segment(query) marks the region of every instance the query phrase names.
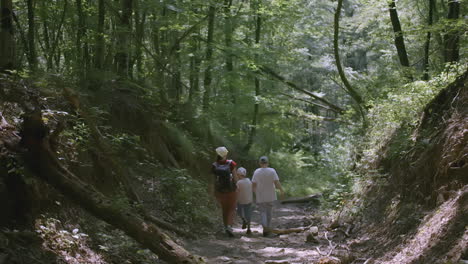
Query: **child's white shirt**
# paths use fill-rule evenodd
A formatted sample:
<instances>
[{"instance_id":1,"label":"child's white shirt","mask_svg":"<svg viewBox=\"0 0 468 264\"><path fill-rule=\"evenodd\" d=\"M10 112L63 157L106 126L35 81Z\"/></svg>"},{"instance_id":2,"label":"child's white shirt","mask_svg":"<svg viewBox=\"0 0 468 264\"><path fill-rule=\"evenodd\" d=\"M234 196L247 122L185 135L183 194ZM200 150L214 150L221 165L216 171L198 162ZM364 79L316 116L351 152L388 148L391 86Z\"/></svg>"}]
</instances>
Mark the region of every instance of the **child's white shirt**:
<instances>
[{"instance_id":1,"label":"child's white shirt","mask_svg":"<svg viewBox=\"0 0 468 264\"><path fill-rule=\"evenodd\" d=\"M239 204L248 204L253 202L252 181L248 178L244 178L238 181L237 182L238 192L238 196L237 200Z\"/></svg>"}]
</instances>

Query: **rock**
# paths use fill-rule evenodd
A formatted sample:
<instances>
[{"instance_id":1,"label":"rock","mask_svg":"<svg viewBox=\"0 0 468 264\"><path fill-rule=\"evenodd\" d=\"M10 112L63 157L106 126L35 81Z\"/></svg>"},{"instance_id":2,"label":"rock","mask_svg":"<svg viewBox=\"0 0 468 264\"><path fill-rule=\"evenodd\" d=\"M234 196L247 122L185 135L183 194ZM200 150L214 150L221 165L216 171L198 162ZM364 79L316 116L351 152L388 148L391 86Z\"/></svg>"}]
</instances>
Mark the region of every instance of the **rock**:
<instances>
[{"instance_id":1,"label":"rock","mask_svg":"<svg viewBox=\"0 0 468 264\"><path fill-rule=\"evenodd\" d=\"M318 241L316 237L319 233L318 231L318 227L316 226L312 226L306 234L306 242L311 243L318 243Z\"/></svg>"},{"instance_id":2,"label":"rock","mask_svg":"<svg viewBox=\"0 0 468 264\"><path fill-rule=\"evenodd\" d=\"M342 264L340 260L338 258L332 257L322 257L321 259L320 257L318 264Z\"/></svg>"},{"instance_id":3,"label":"rock","mask_svg":"<svg viewBox=\"0 0 468 264\"><path fill-rule=\"evenodd\" d=\"M328 227L327 229L332 230L337 228L341 226L341 224L340 224L338 219L337 219L333 221L332 221Z\"/></svg>"},{"instance_id":4,"label":"rock","mask_svg":"<svg viewBox=\"0 0 468 264\"><path fill-rule=\"evenodd\" d=\"M353 262L356 258L354 255L350 254L350 252L346 250L341 250L339 249L334 251L333 255L338 258L341 262L341 264L348 264Z\"/></svg>"},{"instance_id":5,"label":"rock","mask_svg":"<svg viewBox=\"0 0 468 264\"><path fill-rule=\"evenodd\" d=\"M319 243L319 242L316 237L317 236L312 235L314 234L310 232L308 232L306 236L306 242L309 243Z\"/></svg>"},{"instance_id":6,"label":"rock","mask_svg":"<svg viewBox=\"0 0 468 264\"><path fill-rule=\"evenodd\" d=\"M309 231L313 236L317 236L319 232L318 227L316 226L312 226L309 230Z\"/></svg>"},{"instance_id":7,"label":"rock","mask_svg":"<svg viewBox=\"0 0 468 264\"><path fill-rule=\"evenodd\" d=\"M263 263L268 264L290 264L290 262L285 260L267 260Z\"/></svg>"}]
</instances>

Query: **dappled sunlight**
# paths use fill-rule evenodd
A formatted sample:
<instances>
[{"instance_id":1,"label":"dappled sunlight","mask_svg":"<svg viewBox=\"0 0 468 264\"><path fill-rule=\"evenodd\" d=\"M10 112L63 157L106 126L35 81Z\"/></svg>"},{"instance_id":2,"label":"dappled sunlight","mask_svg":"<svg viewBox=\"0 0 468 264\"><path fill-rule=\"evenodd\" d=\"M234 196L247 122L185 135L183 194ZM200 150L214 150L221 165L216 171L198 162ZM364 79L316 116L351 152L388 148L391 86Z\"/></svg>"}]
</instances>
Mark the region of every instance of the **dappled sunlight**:
<instances>
[{"instance_id":1,"label":"dappled sunlight","mask_svg":"<svg viewBox=\"0 0 468 264\"><path fill-rule=\"evenodd\" d=\"M424 252L439 243L445 233L440 231L446 229L456 215L460 205L458 202L463 192L459 192L457 196L445 202L430 215L427 216L428 219L422 222L418 229L418 232L414 235L412 239L402 246L402 250L398 253L389 261L382 262L388 264L397 264L412 263L422 256Z\"/></svg>"}]
</instances>

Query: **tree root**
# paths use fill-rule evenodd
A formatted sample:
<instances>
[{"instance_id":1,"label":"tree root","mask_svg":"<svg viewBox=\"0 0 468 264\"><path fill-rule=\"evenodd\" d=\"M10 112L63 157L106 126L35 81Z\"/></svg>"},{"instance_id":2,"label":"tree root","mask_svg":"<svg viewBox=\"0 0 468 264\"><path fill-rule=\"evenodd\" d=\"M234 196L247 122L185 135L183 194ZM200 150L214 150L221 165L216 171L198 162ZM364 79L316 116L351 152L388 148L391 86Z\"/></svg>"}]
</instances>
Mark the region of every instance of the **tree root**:
<instances>
[{"instance_id":1,"label":"tree root","mask_svg":"<svg viewBox=\"0 0 468 264\"><path fill-rule=\"evenodd\" d=\"M170 263L204 263L204 260L200 257L193 255L177 244L154 224L143 219L135 210L130 207L123 207L118 205L98 191L91 185L87 184L63 167L51 149L48 134L48 130L42 121L41 111L37 109L24 116L23 128L21 132L22 138L21 142L27 150L24 155L26 164L35 174L46 182L50 184L72 201L81 206L96 217L106 222L123 231L128 235L156 254L162 259Z\"/></svg>"}]
</instances>

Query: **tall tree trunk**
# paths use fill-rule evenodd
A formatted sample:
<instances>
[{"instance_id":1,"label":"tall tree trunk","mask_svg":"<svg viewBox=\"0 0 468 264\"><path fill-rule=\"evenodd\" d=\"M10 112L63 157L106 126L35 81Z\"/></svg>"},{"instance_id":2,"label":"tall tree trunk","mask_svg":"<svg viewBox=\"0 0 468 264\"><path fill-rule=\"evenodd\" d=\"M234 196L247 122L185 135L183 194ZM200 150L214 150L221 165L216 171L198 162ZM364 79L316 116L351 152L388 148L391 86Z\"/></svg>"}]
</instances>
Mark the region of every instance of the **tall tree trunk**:
<instances>
[{"instance_id":1,"label":"tall tree trunk","mask_svg":"<svg viewBox=\"0 0 468 264\"><path fill-rule=\"evenodd\" d=\"M117 51L115 56L116 66L117 67L116 71L119 76L124 78L128 78L130 74L129 63L130 37L132 28L131 23L133 8L133 0L121 0L121 8L122 12L120 16L120 20L117 29L117 43Z\"/></svg>"},{"instance_id":2,"label":"tall tree trunk","mask_svg":"<svg viewBox=\"0 0 468 264\"><path fill-rule=\"evenodd\" d=\"M76 37L76 61L75 59L76 65L76 69L78 72L81 79L85 78L86 71L87 50L86 52L87 47L87 43L83 39L86 33L86 26L85 15L83 11L83 4L82 0L76 0L76 4L78 19Z\"/></svg>"},{"instance_id":3,"label":"tall tree trunk","mask_svg":"<svg viewBox=\"0 0 468 264\"><path fill-rule=\"evenodd\" d=\"M404 40L404 38L399 19L395 3L395 0L392 0L389 5L389 9L390 17L394 33L394 40L398 55L399 59L401 65L405 67L410 67L410 65L405 45Z\"/></svg>"},{"instance_id":4,"label":"tall tree trunk","mask_svg":"<svg viewBox=\"0 0 468 264\"><path fill-rule=\"evenodd\" d=\"M423 80L429 80L429 55L430 51L431 33L433 21L433 15L435 3L435 0L429 0L428 2L429 6L428 19L428 30L427 32L425 45L424 52L424 63L423 68L424 66L424 71Z\"/></svg>"},{"instance_id":5,"label":"tall tree trunk","mask_svg":"<svg viewBox=\"0 0 468 264\"><path fill-rule=\"evenodd\" d=\"M227 79L226 77L228 91L230 92L231 103L235 106L236 100L236 94L235 87L232 82L233 72L234 67L233 66L232 43L233 27L232 18L231 12L232 0L224 0L224 9L225 23L224 27L225 39L225 46L227 51L226 54L226 65Z\"/></svg>"},{"instance_id":6,"label":"tall tree trunk","mask_svg":"<svg viewBox=\"0 0 468 264\"><path fill-rule=\"evenodd\" d=\"M104 34L105 12L105 0L99 0L98 3L98 14L97 31L96 38L95 42L96 42L94 58L94 67L97 69L101 69L103 68L104 56L105 51L104 50L105 41L104 40Z\"/></svg>"},{"instance_id":7,"label":"tall tree trunk","mask_svg":"<svg viewBox=\"0 0 468 264\"><path fill-rule=\"evenodd\" d=\"M47 70L51 70L53 66L53 54L50 54L51 50L50 37L48 26L47 16L46 18L45 16L43 23L42 30L43 28L44 49L43 50L44 57L46 58L46 64ZM43 4L46 4L44 1Z\"/></svg>"},{"instance_id":8,"label":"tall tree trunk","mask_svg":"<svg viewBox=\"0 0 468 264\"><path fill-rule=\"evenodd\" d=\"M253 118L247 143L244 149L247 154L250 150L252 145L256 134L257 128L259 108L259 103L258 98L260 95L260 80L256 75L254 79L255 89L255 98ZM255 8L256 12L255 19L255 44L259 45L260 41L261 31L262 18L260 12L259 12L261 0L255 1Z\"/></svg>"},{"instance_id":9,"label":"tall tree trunk","mask_svg":"<svg viewBox=\"0 0 468 264\"><path fill-rule=\"evenodd\" d=\"M31 71L35 71L37 66L37 56L35 42L35 23L34 0L27 0L28 20L28 51L29 49L28 59L29 67Z\"/></svg>"},{"instance_id":10,"label":"tall tree trunk","mask_svg":"<svg viewBox=\"0 0 468 264\"><path fill-rule=\"evenodd\" d=\"M364 127L366 126L366 122L365 115L363 108L363 100L361 96L351 85L346 77L345 73L341 64L339 52L339 21L341 13L342 6L343 0L338 0L337 9L334 18L334 54L339 75L345 87L346 92L351 96L356 103L357 108L361 115Z\"/></svg>"},{"instance_id":11,"label":"tall tree trunk","mask_svg":"<svg viewBox=\"0 0 468 264\"><path fill-rule=\"evenodd\" d=\"M193 38L190 45L190 51L193 55L190 58L190 66L189 85L190 89L189 92L189 96L188 100L192 107L196 107L198 103L199 94L200 90L200 80L199 76L201 60L199 54L199 46L200 48L199 42L197 38Z\"/></svg>"},{"instance_id":12,"label":"tall tree trunk","mask_svg":"<svg viewBox=\"0 0 468 264\"><path fill-rule=\"evenodd\" d=\"M180 51L180 42L176 40L178 39L179 34L180 33L176 30L172 32L171 36L175 43L174 49L175 51L171 56L169 59L171 66L171 86L169 91L176 103L180 103L182 94L181 68Z\"/></svg>"},{"instance_id":13,"label":"tall tree trunk","mask_svg":"<svg viewBox=\"0 0 468 264\"><path fill-rule=\"evenodd\" d=\"M213 44L214 28L215 18L215 14L216 10L214 5L210 5L208 13L208 25L207 40L206 55L205 60L208 65L205 71L204 83L203 106L203 110L208 110L209 108L211 91L212 73L212 66Z\"/></svg>"},{"instance_id":14,"label":"tall tree trunk","mask_svg":"<svg viewBox=\"0 0 468 264\"><path fill-rule=\"evenodd\" d=\"M0 5L0 72L13 69L15 64L14 47L15 47L13 25L13 6L11 0L1 0Z\"/></svg>"},{"instance_id":15,"label":"tall tree trunk","mask_svg":"<svg viewBox=\"0 0 468 264\"><path fill-rule=\"evenodd\" d=\"M446 63L451 62L455 62L459 60L459 32L451 26L452 27L449 31L445 36L444 41L445 50L445 54L444 58ZM460 8L460 4L459 0L449 0L448 7L448 13L447 18L454 23L459 18Z\"/></svg>"},{"instance_id":16,"label":"tall tree trunk","mask_svg":"<svg viewBox=\"0 0 468 264\"><path fill-rule=\"evenodd\" d=\"M146 14L147 14L146 10L143 10L143 12L140 16L140 10L139 1L135 1L136 5L135 10L135 22L136 34L135 53L136 69L137 79L141 79L140 80L144 78L143 71L143 53L142 49L144 40L144 32L146 21Z\"/></svg>"}]
</instances>

